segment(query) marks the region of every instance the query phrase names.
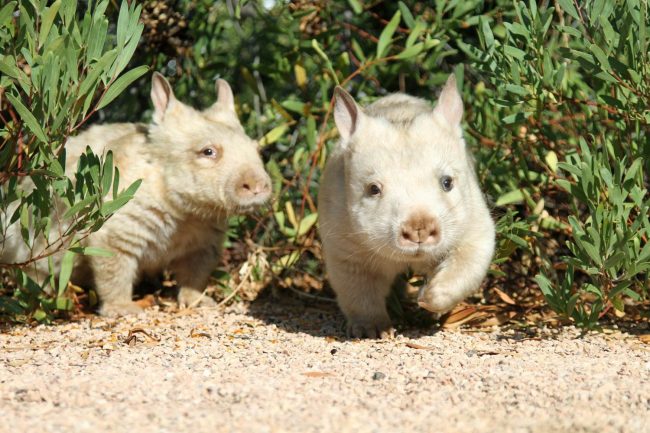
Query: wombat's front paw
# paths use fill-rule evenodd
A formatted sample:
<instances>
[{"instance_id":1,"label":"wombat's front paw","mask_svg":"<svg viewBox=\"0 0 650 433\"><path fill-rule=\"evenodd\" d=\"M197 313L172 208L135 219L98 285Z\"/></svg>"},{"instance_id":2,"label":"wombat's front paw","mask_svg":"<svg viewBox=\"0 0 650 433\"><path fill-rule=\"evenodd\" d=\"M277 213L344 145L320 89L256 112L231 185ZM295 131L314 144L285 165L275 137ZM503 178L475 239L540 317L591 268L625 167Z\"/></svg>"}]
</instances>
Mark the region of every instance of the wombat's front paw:
<instances>
[{"instance_id":1,"label":"wombat's front paw","mask_svg":"<svg viewBox=\"0 0 650 433\"><path fill-rule=\"evenodd\" d=\"M395 330L391 325L390 320L384 319L375 321L371 320L354 320L348 320L347 333L348 337L356 338L389 339L395 337Z\"/></svg>"},{"instance_id":2,"label":"wombat's front paw","mask_svg":"<svg viewBox=\"0 0 650 433\"><path fill-rule=\"evenodd\" d=\"M104 303L99 310L99 314L103 316L113 317L120 316L124 316L134 314L138 314L143 312L143 308L134 302L129 302L127 303Z\"/></svg>"},{"instance_id":3,"label":"wombat's front paw","mask_svg":"<svg viewBox=\"0 0 650 433\"><path fill-rule=\"evenodd\" d=\"M418 305L427 310L436 313L445 313L452 309L458 302L458 299L447 291L439 288L432 289L432 288L425 289L421 290L418 299Z\"/></svg>"},{"instance_id":4,"label":"wombat's front paw","mask_svg":"<svg viewBox=\"0 0 650 433\"><path fill-rule=\"evenodd\" d=\"M185 288L180 288L178 296L178 303L181 308L190 307L190 308L197 307L213 307L217 305L213 298L207 295L203 295L202 292L196 290Z\"/></svg>"}]
</instances>

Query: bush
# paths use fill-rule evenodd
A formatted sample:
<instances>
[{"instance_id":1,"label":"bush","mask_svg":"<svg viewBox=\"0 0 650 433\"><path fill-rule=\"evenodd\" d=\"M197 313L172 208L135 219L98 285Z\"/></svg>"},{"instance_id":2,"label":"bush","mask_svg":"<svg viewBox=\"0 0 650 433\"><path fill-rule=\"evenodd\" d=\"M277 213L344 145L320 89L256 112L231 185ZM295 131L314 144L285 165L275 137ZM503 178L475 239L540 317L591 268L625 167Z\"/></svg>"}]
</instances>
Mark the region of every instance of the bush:
<instances>
[{"instance_id":1,"label":"bush","mask_svg":"<svg viewBox=\"0 0 650 433\"><path fill-rule=\"evenodd\" d=\"M3 268L11 271L19 284L11 297L0 295L0 317L8 316L16 320L49 320L54 312L69 310L72 306L68 292L68 283L74 254L107 254L78 246L79 240L101 227L102 223L132 197L138 185L133 185L120 192L119 171L113 167L111 154L97 156L88 150L74 173L75 183L63 174L66 166L65 140L83 126L96 111L105 107L131 83L147 71L146 67L135 68L122 75L138 43L143 27L138 23L140 8L122 3L115 34L111 35L105 12L109 2L101 1L81 13L75 2L57 0L47 7L45 1L9 2L0 9L0 44L3 48L0 58L0 92L2 103L0 135L3 139L0 154L0 254L3 258ZM42 281L33 281L23 271L39 260L49 260L51 275ZM60 273L53 271L52 254L66 250ZM30 253L23 258L12 254L23 242ZM47 284L54 290L52 295L46 294L44 288ZM14 223L19 224L20 234L13 231Z\"/></svg>"},{"instance_id":2,"label":"bush","mask_svg":"<svg viewBox=\"0 0 650 433\"><path fill-rule=\"evenodd\" d=\"M264 245L271 272L258 268L254 278L283 286L322 288L323 272L315 229L317 210L315 206L320 171L337 136L331 121L331 98L334 86L341 83L363 104L398 89L431 100L450 72L463 84L466 113L466 137L475 154L480 181L494 202L498 228L498 248L488 287L495 285L512 295L541 290L549 306L582 326L595 327L600 318L623 313L626 303L647 299L649 257L648 192L650 141L648 137L650 83L647 30L649 19L647 2L637 0L573 2L566 0L552 2L470 1L302 1L269 3L261 0L218 2L203 0L158 0L142 3L143 33L131 63L147 64L171 77L178 95L199 105L211 102L215 77L226 78L234 88L239 114L248 133L261 139L263 155L274 182L274 199L269 210L250 218L233 218L229 253L235 258L243 239ZM148 78L143 78L98 115L101 120L130 121L149 118ZM116 21L122 13L109 8L107 13Z\"/></svg>"}]
</instances>

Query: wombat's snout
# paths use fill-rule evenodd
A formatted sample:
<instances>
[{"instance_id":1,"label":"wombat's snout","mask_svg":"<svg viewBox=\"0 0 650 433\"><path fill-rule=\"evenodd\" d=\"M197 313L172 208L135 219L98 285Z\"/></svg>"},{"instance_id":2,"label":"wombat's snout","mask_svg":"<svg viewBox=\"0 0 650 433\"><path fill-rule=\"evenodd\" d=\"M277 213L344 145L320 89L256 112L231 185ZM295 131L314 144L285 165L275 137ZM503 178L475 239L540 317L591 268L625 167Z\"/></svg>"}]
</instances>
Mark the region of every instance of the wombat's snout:
<instances>
[{"instance_id":1,"label":"wombat's snout","mask_svg":"<svg viewBox=\"0 0 650 433\"><path fill-rule=\"evenodd\" d=\"M235 193L238 199L246 201L253 200L258 201L263 201L267 199L270 193L271 189L270 179L266 173L251 169L244 169L235 181Z\"/></svg>"},{"instance_id":2,"label":"wombat's snout","mask_svg":"<svg viewBox=\"0 0 650 433\"><path fill-rule=\"evenodd\" d=\"M432 216L423 212L418 212L411 215L400 227L400 233L399 242L401 246L430 245L437 243L440 237L437 220Z\"/></svg>"}]
</instances>

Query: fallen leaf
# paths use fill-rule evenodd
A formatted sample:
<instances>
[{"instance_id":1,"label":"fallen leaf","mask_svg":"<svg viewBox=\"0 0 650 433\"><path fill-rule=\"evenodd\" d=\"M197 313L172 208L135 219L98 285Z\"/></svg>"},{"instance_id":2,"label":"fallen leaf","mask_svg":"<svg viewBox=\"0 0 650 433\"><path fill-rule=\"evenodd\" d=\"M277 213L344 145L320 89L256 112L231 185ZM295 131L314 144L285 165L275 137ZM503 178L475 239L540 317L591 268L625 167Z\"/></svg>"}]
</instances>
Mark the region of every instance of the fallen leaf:
<instances>
[{"instance_id":1,"label":"fallen leaf","mask_svg":"<svg viewBox=\"0 0 650 433\"><path fill-rule=\"evenodd\" d=\"M329 372L317 371L311 371L309 372L303 372L302 374L308 377L318 378L320 377L324 377L333 376L335 375Z\"/></svg>"},{"instance_id":2,"label":"fallen leaf","mask_svg":"<svg viewBox=\"0 0 650 433\"><path fill-rule=\"evenodd\" d=\"M210 334L209 334L206 332L193 328L190 332L190 336L191 338L195 338L202 337L211 338Z\"/></svg>"},{"instance_id":3,"label":"fallen leaf","mask_svg":"<svg viewBox=\"0 0 650 433\"><path fill-rule=\"evenodd\" d=\"M495 287L493 287L493 289L497 294L502 301L508 304L512 305L516 305L516 302L507 294L499 289Z\"/></svg>"},{"instance_id":4,"label":"fallen leaf","mask_svg":"<svg viewBox=\"0 0 650 433\"><path fill-rule=\"evenodd\" d=\"M154 295L149 294L145 296L141 299L134 302L142 308L148 308L153 306L157 304Z\"/></svg>"},{"instance_id":5,"label":"fallen leaf","mask_svg":"<svg viewBox=\"0 0 650 433\"><path fill-rule=\"evenodd\" d=\"M431 350L434 348L430 347L421 345L416 343L410 342L406 342L405 345L410 348L415 349Z\"/></svg>"},{"instance_id":6,"label":"fallen leaf","mask_svg":"<svg viewBox=\"0 0 650 433\"><path fill-rule=\"evenodd\" d=\"M639 341L640 339L643 343L650 344L650 334L639 335Z\"/></svg>"}]
</instances>

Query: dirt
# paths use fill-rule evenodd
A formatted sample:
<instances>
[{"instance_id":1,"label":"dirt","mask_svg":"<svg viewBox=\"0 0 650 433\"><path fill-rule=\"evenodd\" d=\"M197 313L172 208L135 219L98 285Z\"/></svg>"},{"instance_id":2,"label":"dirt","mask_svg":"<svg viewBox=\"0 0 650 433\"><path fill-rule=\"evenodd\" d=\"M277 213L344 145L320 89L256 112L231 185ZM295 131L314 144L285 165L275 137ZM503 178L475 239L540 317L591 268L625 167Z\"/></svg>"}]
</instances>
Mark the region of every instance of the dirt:
<instances>
[{"instance_id":1,"label":"dirt","mask_svg":"<svg viewBox=\"0 0 650 433\"><path fill-rule=\"evenodd\" d=\"M134 318L108 319L92 316L77 321L48 326L7 328L0 335L0 432L184 432L403 432L650 432L650 346L639 337L615 331L584 334L574 328L493 328L486 330L404 329L391 341L347 340L342 333L343 318L333 304L267 299L248 305L239 303L225 310L201 309L169 313L151 309Z\"/></svg>"}]
</instances>

